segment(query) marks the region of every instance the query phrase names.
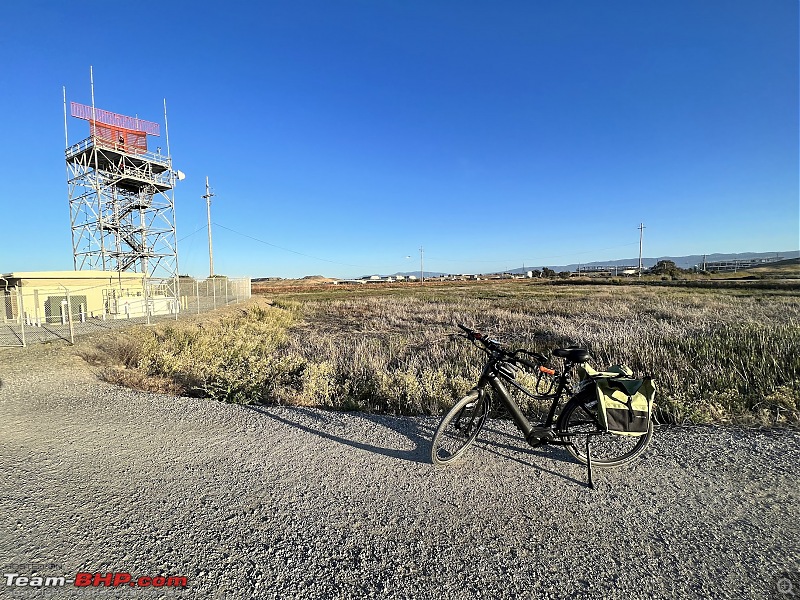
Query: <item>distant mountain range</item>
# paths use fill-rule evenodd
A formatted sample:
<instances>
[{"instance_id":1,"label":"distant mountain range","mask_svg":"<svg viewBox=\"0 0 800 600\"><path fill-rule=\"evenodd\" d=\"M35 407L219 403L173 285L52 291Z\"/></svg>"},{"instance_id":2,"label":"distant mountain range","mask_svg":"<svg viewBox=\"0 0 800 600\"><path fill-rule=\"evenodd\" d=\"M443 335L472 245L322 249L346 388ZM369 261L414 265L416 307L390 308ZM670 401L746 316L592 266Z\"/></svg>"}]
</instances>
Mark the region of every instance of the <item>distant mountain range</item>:
<instances>
[{"instance_id":1,"label":"distant mountain range","mask_svg":"<svg viewBox=\"0 0 800 600\"><path fill-rule=\"evenodd\" d=\"M777 252L755 253L751 252L730 254L718 253L703 255L643 257L642 262L644 268L649 268L662 260L672 260L677 267L685 269L691 268L697 265L702 265L704 260L708 262L713 262L733 260L749 260L758 258L781 257L785 259L800 257L800 251L787 251L783 252ZM544 265L532 268L541 268L547 266L557 272L564 271L577 271L578 267L608 266L612 267L633 266L638 266L638 257L625 259L608 261L599 261L584 263L576 263L565 265ZM508 272L521 273L529 269L519 268Z\"/></svg>"},{"instance_id":2,"label":"distant mountain range","mask_svg":"<svg viewBox=\"0 0 800 600\"><path fill-rule=\"evenodd\" d=\"M486 274L506 272L507 273L523 274L529 270L540 270L545 266L557 272L566 271L575 272L578 268L607 266L613 267L638 266L638 257L624 259L604 261L598 261L583 263L575 263L564 265L540 264L499 271L487 272ZM751 252L727 254L723 253L705 254L705 262L712 262L734 260L746 260L779 256L785 259L800 257L800 250L792 251L756 253ZM704 255L689 255L687 256L675 256L643 257L642 261L644 268L652 267L660 260L671 260L680 268L686 269L703 264ZM390 275L414 276L419 277L420 272L418 271L401 272ZM425 277L436 277L447 273L425 271Z\"/></svg>"}]
</instances>

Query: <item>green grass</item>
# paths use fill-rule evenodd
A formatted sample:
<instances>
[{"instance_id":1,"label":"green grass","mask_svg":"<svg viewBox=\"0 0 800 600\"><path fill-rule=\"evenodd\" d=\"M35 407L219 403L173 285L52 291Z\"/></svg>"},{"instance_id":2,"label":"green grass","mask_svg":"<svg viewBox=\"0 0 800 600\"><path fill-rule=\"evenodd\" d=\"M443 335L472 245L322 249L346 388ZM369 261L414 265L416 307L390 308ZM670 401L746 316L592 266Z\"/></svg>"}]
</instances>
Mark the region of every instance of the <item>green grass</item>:
<instances>
[{"instance_id":1,"label":"green grass","mask_svg":"<svg viewBox=\"0 0 800 600\"><path fill-rule=\"evenodd\" d=\"M480 284L355 290L338 288L273 296L273 306L261 299L209 321L183 322L134 332L135 341L122 344L128 370L172 384L179 392L235 402L270 402L407 414L438 414L477 382L482 356L463 340L452 336L459 321L482 330L510 345L547 352L558 346L577 345L589 348L598 367L624 362L641 374L653 374L660 389L657 398L661 419L680 422L772 424L800 423L800 302L793 292L781 290L667 288L644 286L543 285L529 282L504 282Z\"/></svg>"}]
</instances>

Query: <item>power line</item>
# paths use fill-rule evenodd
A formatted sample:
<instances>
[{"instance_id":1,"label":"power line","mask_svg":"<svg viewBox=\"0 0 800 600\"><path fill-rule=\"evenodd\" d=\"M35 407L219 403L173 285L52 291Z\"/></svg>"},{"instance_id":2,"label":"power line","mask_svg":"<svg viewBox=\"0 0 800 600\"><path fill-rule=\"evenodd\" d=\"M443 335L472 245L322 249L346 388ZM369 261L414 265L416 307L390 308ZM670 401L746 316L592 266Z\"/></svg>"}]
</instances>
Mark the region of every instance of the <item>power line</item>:
<instances>
[{"instance_id":1,"label":"power line","mask_svg":"<svg viewBox=\"0 0 800 600\"><path fill-rule=\"evenodd\" d=\"M363 269L370 269L379 268L374 265L360 265L332 260L308 254L284 247L251 235L246 234L213 221L213 225L230 232L271 247L303 257L327 263ZM567 254L535 257L529 257L524 259L525 262L534 263L544 259L560 258L583 254L587 254L636 245L639 242L631 242L629 243ZM456 259L432 258L428 257L428 261L471 263L509 263L513 259L480 260L464 259ZM207 228L202 227L181 239L185 239ZM420 248L421 268L422 269L422 248Z\"/></svg>"},{"instance_id":2,"label":"power line","mask_svg":"<svg viewBox=\"0 0 800 600\"><path fill-rule=\"evenodd\" d=\"M221 228L236 234L266 245L288 252L311 259L339 265L360 268L369 268L369 266L349 264L322 258L310 255L287 248L269 242L232 229L215 222L214 225Z\"/></svg>"},{"instance_id":3,"label":"power line","mask_svg":"<svg viewBox=\"0 0 800 600\"><path fill-rule=\"evenodd\" d=\"M577 255L589 254L608 250L637 245L637 241L614 246L583 251L566 254L534 257L526 257L522 260L526 262L536 262L540 260L547 259L570 257ZM492 263L507 263L516 261L520 259L495 259L491 260L465 259L450 259L434 257L429 257L427 259L442 262Z\"/></svg>"},{"instance_id":4,"label":"power line","mask_svg":"<svg viewBox=\"0 0 800 600\"><path fill-rule=\"evenodd\" d=\"M185 240L189 238L198 233L207 229L208 228L204 225L197 229L193 232L179 239L178 242Z\"/></svg>"}]
</instances>

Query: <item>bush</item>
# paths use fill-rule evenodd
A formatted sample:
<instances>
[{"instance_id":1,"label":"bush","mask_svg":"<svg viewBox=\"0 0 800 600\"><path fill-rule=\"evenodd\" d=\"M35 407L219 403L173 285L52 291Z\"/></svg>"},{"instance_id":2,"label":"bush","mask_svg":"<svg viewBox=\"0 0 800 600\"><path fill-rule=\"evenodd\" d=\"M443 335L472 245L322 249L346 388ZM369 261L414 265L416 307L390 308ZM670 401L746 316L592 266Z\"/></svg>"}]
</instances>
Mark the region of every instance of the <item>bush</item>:
<instances>
[{"instance_id":1,"label":"bush","mask_svg":"<svg viewBox=\"0 0 800 600\"><path fill-rule=\"evenodd\" d=\"M269 307L262 299L213 321L189 322L136 330L104 349L123 366L140 373L116 379L143 388L150 377L159 389L241 403L273 402L407 414L438 414L477 382L483 357L461 339L451 337L458 321L483 329L514 347L526 347L545 353L558 346L577 345L589 348L597 366L625 363L638 372L654 375L658 386L657 402L661 419L680 422L800 423L800 305L790 296L638 286L531 286L508 288L468 286L454 290L410 292L383 291L357 297L334 299L328 294L319 299L282 300Z\"/></svg>"}]
</instances>

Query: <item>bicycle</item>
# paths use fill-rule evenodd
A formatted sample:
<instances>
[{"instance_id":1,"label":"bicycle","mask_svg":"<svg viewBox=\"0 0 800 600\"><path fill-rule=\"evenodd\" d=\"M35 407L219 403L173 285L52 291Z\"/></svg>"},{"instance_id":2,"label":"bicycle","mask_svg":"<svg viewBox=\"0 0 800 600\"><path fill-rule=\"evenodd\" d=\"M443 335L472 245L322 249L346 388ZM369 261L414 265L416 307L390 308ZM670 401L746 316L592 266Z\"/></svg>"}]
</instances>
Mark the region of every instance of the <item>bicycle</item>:
<instances>
[{"instance_id":1,"label":"bicycle","mask_svg":"<svg viewBox=\"0 0 800 600\"><path fill-rule=\"evenodd\" d=\"M587 465L589 487L594 488L592 469L618 467L638 458L649 445L653 434L652 420L648 423L646 433L638 436L623 436L610 433L602 426L598 414L598 399L593 383L596 378L617 376L618 373L598 372L584 368L585 377L575 385L571 383L576 369L591 360L588 349L572 347L553 350L553 356L562 359L564 367L560 372L548 366L548 359L542 354L522 349L510 350L479 332L459 324L466 338L487 355L487 361L477 384L467 395L457 402L443 418L433 437L431 453L432 462L437 465L448 465L458 460L475 441L485 423L491 407L490 388L508 412L528 444L534 447L550 444L564 446L575 459ZM532 424L512 397L506 384L537 400L552 401L546 418L543 423ZM537 391L545 387L545 392L535 393L515 381L518 368L535 375ZM567 398L561 410L562 398Z\"/></svg>"}]
</instances>

